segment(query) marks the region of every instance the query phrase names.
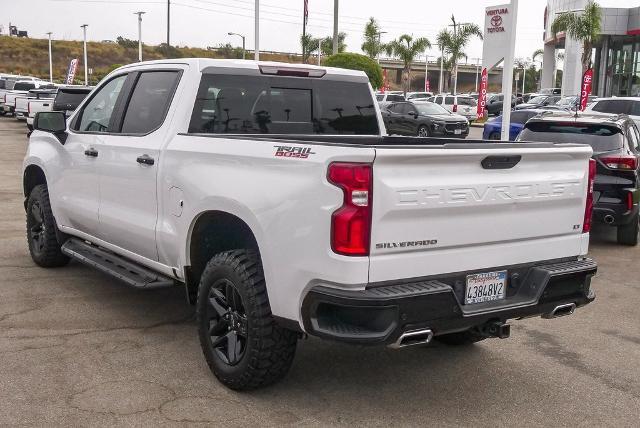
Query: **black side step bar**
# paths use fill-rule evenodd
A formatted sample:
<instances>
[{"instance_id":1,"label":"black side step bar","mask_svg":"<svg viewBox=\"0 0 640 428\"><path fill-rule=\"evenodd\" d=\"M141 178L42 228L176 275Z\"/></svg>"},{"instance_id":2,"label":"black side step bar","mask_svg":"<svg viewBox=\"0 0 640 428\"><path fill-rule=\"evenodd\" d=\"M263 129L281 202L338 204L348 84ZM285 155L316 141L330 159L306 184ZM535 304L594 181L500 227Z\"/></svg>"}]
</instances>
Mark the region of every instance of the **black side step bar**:
<instances>
[{"instance_id":1,"label":"black side step bar","mask_svg":"<svg viewBox=\"0 0 640 428\"><path fill-rule=\"evenodd\" d=\"M174 285L174 280L153 271L132 261L126 259L107 250L75 238L71 238L65 242L61 249L63 253L70 257L75 259L82 263L93 267L124 282L132 287L143 289L152 289L168 287Z\"/></svg>"}]
</instances>

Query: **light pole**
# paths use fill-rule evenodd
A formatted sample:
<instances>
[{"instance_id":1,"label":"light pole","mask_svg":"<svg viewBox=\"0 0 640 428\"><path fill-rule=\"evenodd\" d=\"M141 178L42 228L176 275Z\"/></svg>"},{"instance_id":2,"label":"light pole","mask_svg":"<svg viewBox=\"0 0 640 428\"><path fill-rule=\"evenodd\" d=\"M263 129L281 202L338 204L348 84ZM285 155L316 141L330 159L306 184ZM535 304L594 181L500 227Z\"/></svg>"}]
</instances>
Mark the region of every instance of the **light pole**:
<instances>
[{"instance_id":1,"label":"light pole","mask_svg":"<svg viewBox=\"0 0 640 428\"><path fill-rule=\"evenodd\" d=\"M142 15L146 13L147 12L141 11L137 11L139 12L134 12L134 15L138 15L138 37L139 41L138 46L138 58L139 62L142 62L142 33L141 35L142 27Z\"/></svg>"},{"instance_id":2,"label":"light pole","mask_svg":"<svg viewBox=\"0 0 640 428\"><path fill-rule=\"evenodd\" d=\"M381 35L388 33L385 31L381 31L377 33L378 39L378 48L379 50L380 48L381 44ZM380 50L378 52L377 57L377 61L379 65L380 63Z\"/></svg>"},{"instance_id":3,"label":"light pole","mask_svg":"<svg viewBox=\"0 0 640 428\"><path fill-rule=\"evenodd\" d=\"M476 60L476 71L475 88L475 92L478 93L479 73L479 63L481 59L482 58L473 58L473 60Z\"/></svg>"},{"instance_id":4,"label":"light pole","mask_svg":"<svg viewBox=\"0 0 640 428\"><path fill-rule=\"evenodd\" d=\"M334 0L334 16L333 37L333 52L332 52L334 55L338 53L338 33L339 35L338 26L338 16L339 4L339 0Z\"/></svg>"},{"instance_id":5,"label":"light pole","mask_svg":"<svg viewBox=\"0 0 640 428\"><path fill-rule=\"evenodd\" d=\"M51 41L52 32L49 32L45 34L49 35L48 36L48 43L49 63L49 71L50 83L53 83L53 79L52 77L53 73L52 68L52 43L51 45L52 39Z\"/></svg>"},{"instance_id":6,"label":"light pole","mask_svg":"<svg viewBox=\"0 0 640 428\"><path fill-rule=\"evenodd\" d=\"M83 28L83 39L84 61L84 76L85 86L88 86L88 74L87 53L86 32L86 31L88 24L84 24L80 26Z\"/></svg>"},{"instance_id":7,"label":"light pole","mask_svg":"<svg viewBox=\"0 0 640 428\"><path fill-rule=\"evenodd\" d=\"M429 56L427 53L425 56L425 74L424 85L424 89L425 93L427 91L428 77L428 64Z\"/></svg>"},{"instance_id":8,"label":"light pole","mask_svg":"<svg viewBox=\"0 0 640 428\"><path fill-rule=\"evenodd\" d=\"M441 47L440 67L439 89L439 93L442 93L444 88L443 83L443 76L444 56L444 47Z\"/></svg>"},{"instance_id":9,"label":"light pole","mask_svg":"<svg viewBox=\"0 0 640 428\"><path fill-rule=\"evenodd\" d=\"M233 36L233 35L238 36L242 38L242 47L243 51L242 58L244 60L246 59L245 54L246 56L245 43L245 37L244 35L232 32L228 32L228 35Z\"/></svg>"},{"instance_id":10,"label":"light pole","mask_svg":"<svg viewBox=\"0 0 640 428\"><path fill-rule=\"evenodd\" d=\"M501 139L508 142L510 135L512 91L516 37L516 31L511 31L508 35L503 71L502 82L502 88L504 96L502 110L503 116L502 120ZM519 0L511 0L511 10L508 10L512 17L510 22L513 29L517 28L517 24Z\"/></svg>"},{"instance_id":11,"label":"light pole","mask_svg":"<svg viewBox=\"0 0 640 428\"><path fill-rule=\"evenodd\" d=\"M255 61L259 61L259 0L255 0L255 10L254 14L255 24L255 44L254 59Z\"/></svg>"}]
</instances>

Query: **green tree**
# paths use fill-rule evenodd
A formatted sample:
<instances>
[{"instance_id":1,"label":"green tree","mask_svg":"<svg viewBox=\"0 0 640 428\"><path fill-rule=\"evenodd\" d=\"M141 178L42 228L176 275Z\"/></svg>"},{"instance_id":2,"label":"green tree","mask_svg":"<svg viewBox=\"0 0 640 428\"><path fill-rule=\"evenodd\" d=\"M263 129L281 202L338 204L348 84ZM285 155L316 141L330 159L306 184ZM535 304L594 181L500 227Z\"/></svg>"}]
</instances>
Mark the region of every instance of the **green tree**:
<instances>
[{"instance_id":1,"label":"green tree","mask_svg":"<svg viewBox=\"0 0 640 428\"><path fill-rule=\"evenodd\" d=\"M300 42L304 52L303 63L307 63L314 52L317 53L319 44L320 44L321 51L323 56L328 56L333 54L333 37L329 36L321 39L313 37L310 33L300 37ZM345 41L347 34L341 31L338 35L338 52L340 53L345 51L347 46L346 47Z\"/></svg>"},{"instance_id":2,"label":"green tree","mask_svg":"<svg viewBox=\"0 0 640 428\"><path fill-rule=\"evenodd\" d=\"M531 58L534 63L537 59L539 57L544 55L544 50L542 49L538 49L534 51Z\"/></svg>"},{"instance_id":3,"label":"green tree","mask_svg":"<svg viewBox=\"0 0 640 428\"><path fill-rule=\"evenodd\" d=\"M317 51L318 47L319 39L314 37L310 34L300 35L300 41L303 54L303 63L307 63L310 57L313 52Z\"/></svg>"},{"instance_id":4,"label":"green tree","mask_svg":"<svg viewBox=\"0 0 640 428\"><path fill-rule=\"evenodd\" d=\"M138 48L138 41L133 40L125 38L121 37L123 36L118 36L116 40L117 44L126 48Z\"/></svg>"},{"instance_id":5,"label":"green tree","mask_svg":"<svg viewBox=\"0 0 640 428\"><path fill-rule=\"evenodd\" d=\"M591 68L593 47L599 36L601 31L602 11L598 3L589 0L583 12L565 12L556 17L551 28L552 32L556 35L561 32L566 32L568 36L583 43L583 53L581 58L583 74L590 66Z\"/></svg>"},{"instance_id":6,"label":"green tree","mask_svg":"<svg viewBox=\"0 0 640 428\"><path fill-rule=\"evenodd\" d=\"M327 66L343 68L355 70L360 70L365 72L369 78L372 87L379 88L382 86L383 80L382 70L378 63L367 56L354 53L339 53L334 55L329 56L322 64Z\"/></svg>"},{"instance_id":7,"label":"green tree","mask_svg":"<svg viewBox=\"0 0 640 428\"><path fill-rule=\"evenodd\" d=\"M430 41L426 38L422 37L414 39L409 35L405 34L385 45L385 49L388 55L399 58L403 63L403 73L402 77L403 83L403 90L405 93L409 90L411 71L411 65L417 56L431 46Z\"/></svg>"},{"instance_id":8,"label":"green tree","mask_svg":"<svg viewBox=\"0 0 640 428\"><path fill-rule=\"evenodd\" d=\"M453 81L454 93L457 89L457 70L459 61L467 57L464 51L468 44L474 36L482 39L483 35L479 26L475 24L458 24L452 14L451 18L453 30L445 29L441 30L437 37L437 43L441 51L449 56L450 67L450 74Z\"/></svg>"},{"instance_id":9,"label":"green tree","mask_svg":"<svg viewBox=\"0 0 640 428\"><path fill-rule=\"evenodd\" d=\"M385 50L385 46L380 41L380 27L377 21L371 16L369 20L365 26L364 37L364 41L361 47L362 51L366 53L369 58L376 59L380 53L381 53Z\"/></svg>"}]
</instances>

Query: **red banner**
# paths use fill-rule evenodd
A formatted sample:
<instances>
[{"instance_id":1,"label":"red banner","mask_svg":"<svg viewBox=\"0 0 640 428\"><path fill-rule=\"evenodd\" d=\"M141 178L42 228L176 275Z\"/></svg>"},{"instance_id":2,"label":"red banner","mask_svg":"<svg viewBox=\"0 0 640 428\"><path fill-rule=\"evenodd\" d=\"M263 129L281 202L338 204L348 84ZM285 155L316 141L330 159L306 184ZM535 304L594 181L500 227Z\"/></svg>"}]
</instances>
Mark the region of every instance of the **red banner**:
<instances>
[{"instance_id":1,"label":"red banner","mask_svg":"<svg viewBox=\"0 0 640 428\"><path fill-rule=\"evenodd\" d=\"M384 93L386 91L389 89L389 84L387 76L387 70L385 69L383 69L383 81L381 89L380 87L380 92Z\"/></svg>"},{"instance_id":2,"label":"red banner","mask_svg":"<svg viewBox=\"0 0 640 428\"><path fill-rule=\"evenodd\" d=\"M430 89L430 81L427 79L425 82L425 92L431 92Z\"/></svg>"},{"instance_id":3,"label":"red banner","mask_svg":"<svg viewBox=\"0 0 640 428\"><path fill-rule=\"evenodd\" d=\"M488 72L486 68L483 68L481 78L479 91L477 113L477 119L482 119L484 116L484 112L486 105L487 99L488 77Z\"/></svg>"},{"instance_id":4,"label":"red banner","mask_svg":"<svg viewBox=\"0 0 640 428\"><path fill-rule=\"evenodd\" d=\"M580 99L580 111L584 111L587 107L588 99L592 89L593 69L589 69L584 72L583 78Z\"/></svg>"}]
</instances>

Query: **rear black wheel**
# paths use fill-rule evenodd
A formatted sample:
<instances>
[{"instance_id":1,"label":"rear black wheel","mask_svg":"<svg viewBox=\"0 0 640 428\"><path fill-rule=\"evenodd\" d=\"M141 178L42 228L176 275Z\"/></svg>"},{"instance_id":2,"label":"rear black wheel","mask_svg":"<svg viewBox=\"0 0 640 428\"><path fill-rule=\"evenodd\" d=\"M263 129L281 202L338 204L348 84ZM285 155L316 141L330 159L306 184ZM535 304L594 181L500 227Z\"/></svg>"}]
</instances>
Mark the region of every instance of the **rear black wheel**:
<instances>
[{"instance_id":1,"label":"rear black wheel","mask_svg":"<svg viewBox=\"0 0 640 428\"><path fill-rule=\"evenodd\" d=\"M291 366L295 353L297 338L297 333L283 328L277 325L271 313L261 262L257 252L252 250L234 250L217 254L208 263L201 277L198 293L197 308L198 325L200 342L207 362L214 375L226 386L235 390L248 390L272 384L285 376Z\"/></svg>"},{"instance_id":2,"label":"rear black wheel","mask_svg":"<svg viewBox=\"0 0 640 428\"><path fill-rule=\"evenodd\" d=\"M60 244L58 241L56 232L57 226L51 209L48 192L46 185L39 185L34 187L29 196L27 203L27 217L26 215L28 245L31 256L35 263L43 267L58 267L66 265L69 261L68 257L62 253Z\"/></svg>"},{"instance_id":3,"label":"rear black wheel","mask_svg":"<svg viewBox=\"0 0 640 428\"><path fill-rule=\"evenodd\" d=\"M437 336L434 339L438 341L447 345L454 346L468 346L486 339L487 338L472 330L468 330L466 331L448 334Z\"/></svg>"},{"instance_id":4,"label":"rear black wheel","mask_svg":"<svg viewBox=\"0 0 640 428\"><path fill-rule=\"evenodd\" d=\"M626 225L620 226L617 227L617 241L619 245L636 246L638 243L639 236L640 230L640 216L637 216L632 222Z\"/></svg>"},{"instance_id":5,"label":"rear black wheel","mask_svg":"<svg viewBox=\"0 0 640 428\"><path fill-rule=\"evenodd\" d=\"M422 125L418 127L417 136L420 137L428 137L430 136L430 132L429 129L426 125Z\"/></svg>"}]
</instances>

